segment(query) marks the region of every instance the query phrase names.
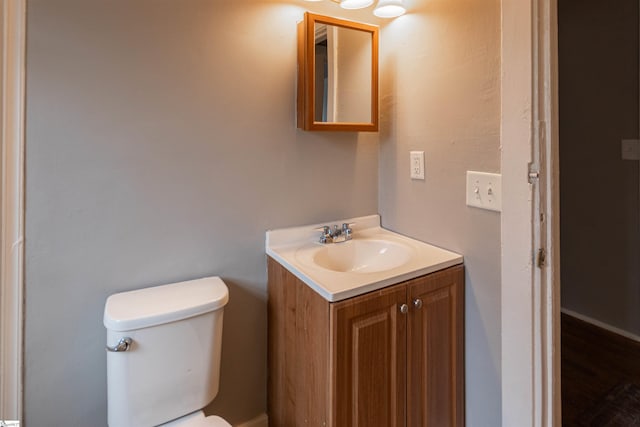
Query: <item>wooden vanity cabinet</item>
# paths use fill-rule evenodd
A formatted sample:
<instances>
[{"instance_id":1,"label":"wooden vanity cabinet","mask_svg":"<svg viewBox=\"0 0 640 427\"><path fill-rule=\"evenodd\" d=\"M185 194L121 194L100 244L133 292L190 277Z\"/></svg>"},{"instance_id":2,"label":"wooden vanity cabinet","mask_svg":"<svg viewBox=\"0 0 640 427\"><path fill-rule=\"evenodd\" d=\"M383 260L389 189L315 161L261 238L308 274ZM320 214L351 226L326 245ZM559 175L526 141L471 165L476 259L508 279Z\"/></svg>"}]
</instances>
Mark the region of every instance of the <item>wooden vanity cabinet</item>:
<instances>
[{"instance_id":1,"label":"wooden vanity cabinet","mask_svg":"<svg viewBox=\"0 0 640 427\"><path fill-rule=\"evenodd\" d=\"M269 257L268 346L268 406L270 426L285 427L317 426L346 427L460 427L464 425L464 278L462 266L456 266L359 296L333 303L328 302L274 260Z\"/></svg>"}]
</instances>

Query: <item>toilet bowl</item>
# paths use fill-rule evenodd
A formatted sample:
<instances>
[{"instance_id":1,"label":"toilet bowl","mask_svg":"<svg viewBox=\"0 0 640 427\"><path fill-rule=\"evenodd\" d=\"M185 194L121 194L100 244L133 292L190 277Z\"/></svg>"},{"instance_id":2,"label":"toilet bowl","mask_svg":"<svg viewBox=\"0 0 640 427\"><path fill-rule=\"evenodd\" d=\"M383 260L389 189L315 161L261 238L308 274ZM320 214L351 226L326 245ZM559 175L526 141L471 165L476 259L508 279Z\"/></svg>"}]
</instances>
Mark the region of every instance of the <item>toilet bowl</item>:
<instances>
[{"instance_id":1,"label":"toilet bowl","mask_svg":"<svg viewBox=\"0 0 640 427\"><path fill-rule=\"evenodd\" d=\"M161 425L161 427L233 427L222 418L217 416L211 416L205 417L203 410L197 412L180 418L176 420Z\"/></svg>"},{"instance_id":2,"label":"toilet bowl","mask_svg":"<svg viewBox=\"0 0 640 427\"><path fill-rule=\"evenodd\" d=\"M229 423L217 416L205 417L201 409L208 405L217 395L219 386L222 334L223 309L228 301L228 288L218 276L153 287L111 295L106 301L103 321L107 331L107 381L108 427L151 427L156 426L205 427L230 427Z\"/></svg>"}]
</instances>

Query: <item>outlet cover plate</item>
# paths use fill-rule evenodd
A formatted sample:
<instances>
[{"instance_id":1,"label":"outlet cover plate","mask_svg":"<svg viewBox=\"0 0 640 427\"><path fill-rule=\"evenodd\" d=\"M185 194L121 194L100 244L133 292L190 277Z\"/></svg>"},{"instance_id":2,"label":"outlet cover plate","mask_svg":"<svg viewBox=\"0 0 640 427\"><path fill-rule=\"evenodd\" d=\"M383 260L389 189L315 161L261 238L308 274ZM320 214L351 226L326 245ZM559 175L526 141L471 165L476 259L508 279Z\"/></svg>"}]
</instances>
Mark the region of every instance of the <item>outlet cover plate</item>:
<instances>
[{"instance_id":1,"label":"outlet cover plate","mask_svg":"<svg viewBox=\"0 0 640 427\"><path fill-rule=\"evenodd\" d=\"M640 140L636 139L623 139L622 142L622 159L627 160L640 160Z\"/></svg>"},{"instance_id":2,"label":"outlet cover plate","mask_svg":"<svg viewBox=\"0 0 640 427\"><path fill-rule=\"evenodd\" d=\"M466 180L466 204L469 206L500 212L502 207L501 180L501 174L488 173L472 171L467 171Z\"/></svg>"},{"instance_id":3,"label":"outlet cover plate","mask_svg":"<svg viewBox=\"0 0 640 427\"><path fill-rule=\"evenodd\" d=\"M410 151L410 173L411 179L425 180L425 170L424 151Z\"/></svg>"}]
</instances>

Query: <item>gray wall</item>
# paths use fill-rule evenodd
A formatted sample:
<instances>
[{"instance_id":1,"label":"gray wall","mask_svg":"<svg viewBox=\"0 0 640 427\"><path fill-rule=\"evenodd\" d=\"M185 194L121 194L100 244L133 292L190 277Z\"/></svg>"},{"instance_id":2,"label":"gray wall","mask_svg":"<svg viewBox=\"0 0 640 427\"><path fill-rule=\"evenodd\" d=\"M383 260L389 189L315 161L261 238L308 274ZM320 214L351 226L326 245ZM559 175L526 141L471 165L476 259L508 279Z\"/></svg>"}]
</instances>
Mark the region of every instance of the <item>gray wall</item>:
<instances>
[{"instance_id":1,"label":"gray wall","mask_svg":"<svg viewBox=\"0 0 640 427\"><path fill-rule=\"evenodd\" d=\"M106 425L105 331L101 323L105 298L115 292L210 275L221 275L230 288L230 300L225 313L221 389L210 410L236 424L266 411L266 270L263 237L266 229L377 212L378 135L374 134L301 132L295 128L296 23L302 16L304 4L260 1L164 0L29 0L28 5L27 86L26 355L25 424L29 427Z\"/></svg>"},{"instance_id":2,"label":"gray wall","mask_svg":"<svg viewBox=\"0 0 640 427\"><path fill-rule=\"evenodd\" d=\"M638 98L638 84L640 77L638 67L638 15L638 0L622 0L604 3L596 0L560 0L559 5L560 138L561 202L561 287L563 307L640 336L640 247L638 190L639 180L638 161L621 160L621 140L638 138L639 121Z\"/></svg>"},{"instance_id":3,"label":"gray wall","mask_svg":"<svg viewBox=\"0 0 640 427\"><path fill-rule=\"evenodd\" d=\"M382 34L385 64L381 97L383 114L382 121L379 184L379 207L385 227L464 254L466 270L466 347L467 425L484 427L501 425L500 328L500 217L498 213L465 206L465 174L467 170L500 172L500 1L412 1L412 14L387 25ZM426 181L410 181L409 150L424 150Z\"/></svg>"}]
</instances>

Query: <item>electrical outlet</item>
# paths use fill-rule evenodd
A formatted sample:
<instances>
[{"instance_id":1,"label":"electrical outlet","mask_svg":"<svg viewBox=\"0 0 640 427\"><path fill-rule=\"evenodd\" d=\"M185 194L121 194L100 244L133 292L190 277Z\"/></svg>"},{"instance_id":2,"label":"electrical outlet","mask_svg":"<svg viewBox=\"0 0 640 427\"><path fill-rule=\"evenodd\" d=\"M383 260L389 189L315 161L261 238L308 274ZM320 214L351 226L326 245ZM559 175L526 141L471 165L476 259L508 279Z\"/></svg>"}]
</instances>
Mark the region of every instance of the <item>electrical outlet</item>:
<instances>
[{"instance_id":1,"label":"electrical outlet","mask_svg":"<svg viewBox=\"0 0 640 427\"><path fill-rule=\"evenodd\" d=\"M424 180L425 178L424 155L424 151L410 151L410 173L411 179Z\"/></svg>"},{"instance_id":2,"label":"electrical outlet","mask_svg":"<svg viewBox=\"0 0 640 427\"><path fill-rule=\"evenodd\" d=\"M501 174L486 173L471 171L467 171L466 182L466 205L501 212Z\"/></svg>"}]
</instances>

